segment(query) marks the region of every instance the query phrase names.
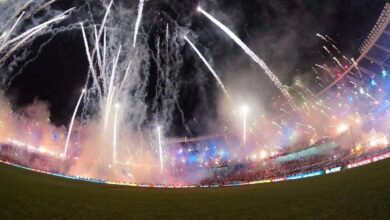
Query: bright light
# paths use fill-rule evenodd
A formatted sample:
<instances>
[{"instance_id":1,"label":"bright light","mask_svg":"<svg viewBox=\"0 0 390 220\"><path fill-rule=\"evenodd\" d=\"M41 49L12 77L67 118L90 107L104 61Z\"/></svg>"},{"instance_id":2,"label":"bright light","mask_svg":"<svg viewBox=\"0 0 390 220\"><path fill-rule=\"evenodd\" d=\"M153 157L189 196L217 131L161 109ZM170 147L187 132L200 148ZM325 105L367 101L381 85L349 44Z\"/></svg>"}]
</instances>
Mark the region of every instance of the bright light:
<instances>
[{"instance_id":1,"label":"bright light","mask_svg":"<svg viewBox=\"0 0 390 220\"><path fill-rule=\"evenodd\" d=\"M245 114L246 114L250 111L249 110L248 106L245 105L241 107L241 111Z\"/></svg>"},{"instance_id":2,"label":"bright light","mask_svg":"<svg viewBox=\"0 0 390 220\"><path fill-rule=\"evenodd\" d=\"M358 125L359 124L361 123L361 119L360 118L356 118L355 121Z\"/></svg>"},{"instance_id":3,"label":"bright light","mask_svg":"<svg viewBox=\"0 0 390 220\"><path fill-rule=\"evenodd\" d=\"M348 125L343 123L344 124L340 124L337 128L337 133L341 134L342 133L346 132L349 128L349 126Z\"/></svg>"},{"instance_id":4,"label":"bright light","mask_svg":"<svg viewBox=\"0 0 390 220\"><path fill-rule=\"evenodd\" d=\"M371 148L372 147L377 147L388 146L388 141L386 136L380 138L376 138L372 140L369 143Z\"/></svg>"},{"instance_id":5,"label":"bright light","mask_svg":"<svg viewBox=\"0 0 390 220\"><path fill-rule=\"evenodd\" d=\"M257 155L255 154L252 155L252 160L256 160L257 159Z\"/></svg>"},{"instance_id":6,"label":"bright light","mask_svg":"<svg viewBox=\"0 0 390 220\"><path fill-rule=\"evenodd\" d=\"M263 159L267 158L267 154L268 155L266 151L264 150L263 149L260 153L260 158Z\"/></svg>"},{"instance_id":7,"label":"bright light","mask_svg":"<svg viewBox=\"0 0 390 220\"><path fill-rule=\"evenodd\" d=\"M199 13L202 9L199 5L196 9Z\"/></svg>"},{"instance_id":8,"label":"bright light","mask_svg":"<svg viewBox=\"0 0 390 220\"><path fill-rule=\"evenodd\" d=\"M382 71L382 76L385 77L387 76L387 71L385 70Z\"/></svg>"},{"instance_id":9,"label":"bright light","mask_svg":"<svg viewBox=\"0 0 390 220\"><path fill-rule=\"evenodd\" d=\"M362 87L359 89L359 93L362 95L366 94L365 93L364 89Z\"/></svg>"},{"instance_id":10,"label":"bright light","mask_svg":"<svg viewBox=\"0 0 390 220\"><path fill-rule=\"evenodd\" d=\"M371 81L371 86L376 86L377 84L375 80L373 78Z\"/></svg>"}]
</instances>

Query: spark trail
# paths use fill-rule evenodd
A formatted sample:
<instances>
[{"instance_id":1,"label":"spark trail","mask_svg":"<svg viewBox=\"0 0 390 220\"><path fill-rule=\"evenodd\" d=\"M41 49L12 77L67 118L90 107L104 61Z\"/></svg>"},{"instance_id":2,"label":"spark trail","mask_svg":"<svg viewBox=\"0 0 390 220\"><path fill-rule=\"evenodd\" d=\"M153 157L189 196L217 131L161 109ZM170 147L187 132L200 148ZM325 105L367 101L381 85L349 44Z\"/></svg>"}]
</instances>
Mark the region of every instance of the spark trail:
<instances>
[{"instance_id":1,"label":"spark trail","mask_svg":"<svg viewBox=\"0 0 390 220\"><path fill-rule=\"evenodd\" d=\"M266 74L280 91L284 95L292 109L297 110L299 110L298 109L294 102L292 97L285 87L284 87L280 81L269 68L264 61L257 56L243 41L226 26L216 19L211 15L205 11L200 7L198 7L197 10L207 17L207 18L215 24L221 29L233 40L244 50L244 52L248 54L252 59L255 62L264 70Z\"/></svg>"},{"instance_id":2,"label":"spark trail","mask_svg":"<svg viewBox=\"0 0 390 220\"><path fill-rule=\"evenodd\" d=\"M326 46L323 46L323 48L330 56L334 56L333 55L330 51Z\"/></svg>"},{"instance_id":3,"label":"spark trail","mask_svg":"<svg viewBox=\"0 0 390 220\"><path fill-rule=\"evenodd\" d=\"M333 59L337 64L340 68L344 68L343 67L340 61L335 57L333 57Z\"/></svg>"},{"instance_id":4,"label":"spark trail","mask_svg":"<svg viewBox=\"0 0 390 220\"><path fill-rule=\"evenodd\" d=\"M40 7L34 10L28 17L29 18L33 16L47 8L57 1L58 0L52 0L48 1L48 2L44 4Z\"/></svg>"},{"instance_id":5,"label":"spark trail","mask_svg":"<svg viewBox=\"0 0 390 220\"><path fill-rule=\"evenodd\" d=\"M184 36L184 38L186 41L192 48L197 54L207 67L217 81L220 86L225 94L229 101L231 101L230 95L228 93L224 85L221 80L217 74L205 58L192 42L189 40L187 36Z\"/></svg>"},{"instance_id":6,"label":"spark trail","mask_svg":"<svg viewBox=\"0 0 390 220\"><path fill-rule=\"evenodd\" d=\"M122 90L126 81L128 77L128 73L129 74L132 63L132 61L130 61L127 67L123 78L121 83L119 87L119 91L123 91Z\"/></svg>"},{"instance_id":7,"label":"spark trail","mask_svg":"<svg viewBox=\"0 0 390 220\"><path fill-rule=\"evenodd\" d=\"M116 104L115 107L114 125L113 138L113 164L115 164L117 160L117 140L118 124L118 113L120 106L119 104Z\"/></svg>"},{"instance_id":8,"label":"spark trail","mask_svg":"<svg viewBox=\"0 0 390 220\"><path fill-rule=\"evenodd\" d=\"M2 52L10 46L14 46L12 48L7 50L8 52L1 58L0 63L2 63L6 60L19 48L24 44L30 40L32 39L32 37L36 35L43 30L47 28L52 24L56 22L59 22L69 17L70 12L74 10L74 8L71 8L49 20L30 29L10 40L6 42L4 41L1 46L0 48L0 52ZM14 24L17 25L18 23Z\"/></svg>"},{"instance_id":9,"label":"spark trail","mask_svg":"<svg viewBox=\"0 0 390 220\"><path fill-rule=\"evenodd\" d=\"M108 7L107 8L104 16L103 19L101 26L99 30L98 39L100 39L100 38L103 33L107 19L111 9L113 2L113 0L111 0Z\"/></svg>"},{"instance_id":10,"label":"spark trail","mask_svg":"<svg viewBox=\"0 0 390 220\"><path fill-rule=\"evenodd\" d=\"M140 0L139 2L138 9L138 13L136 21L135 28L134 38L133 47L137 46L136 45L137 37L139 31L139 27L142 19L142 15L144 6L144 0Z\"/></svg>"},{"instance_id":11,"label":"spark trail","mask_svg":"<svg viewBox=\"0 0 390 220\"><path fill-rule=\"evenodd\" d=\"M90 52L88 41L86 35L84 28L83 23L80 23L81 28L82 32L83 39L84 41L85 49L87 56L89 64L93 79L93 81L97 89L100 99L101 102L102 100L102 93L101 88L99 84L99 81L97 77L97 74L94 67L94 63L91 55Z\"/></svg>"},{"instance_id":12,"label":"spark trail","mask_svg":"<svg viewBox=\"0 0 390 220\"><path fill-rule=\"evenodd\" d=\"M116 77L116 71L119 58L121 51L122 46L120 46L116 57L113 63L112 71L110 81L106 103L105 110L104 129L106 132L107 130L109 116L111 109L112 105L111 107L114 97L114 95L116 88L114 85L114 81Z\"/></svg>"},{"instance_id":13,"label":"spark trail","mask_svg":"<svg viewBox=\"0 0 390 220\"><path fill-rule=\"evenodd\" d=\"M76 8L72 8L56 16L51 19L36 26L26 31L12 39L4 43L3 44L0 49L0 51L4 50L6 47L21 40L27 38L25 37L36 31L39 29L42 29L48 27L50 24L61 21L69 17L70 12L74 10Z\"/></svg>"},{"instance_id":14,"label":"spark trail","mask_svg":"<svg viewBox=\"0 0 390 220\"><path fill-rule=\"evenodd\" d=\"M13 31L19 23L22 17L24 16L25 12L23 11L14 24L5 36L3 42L4 43L6 43L8 41L9 37L12 33Z\"/></svg>"},{"instance_id":15,"label":"spark trail","mask_svg":"<svg viewBox=\"0 0 390 220\"><path fill-rule=\"evenodd\" d=\"M324 41L330 44L332 43L327 39L327 38L322 35L318 33L315 35L320 38Z\"/></svg>"},{"instance_id":16,"label":"spark trail","mask_svg":"<svg viewBox=\"0 0 390 220\"><path fill-rule=\"evenodd\" d=\"M64 149L64 159L66 159L67 155L68 148L71 134L72 134L73 127L76 115L80 106L81 102L83 97L87 90L83 89L81 94L79 98L73 114L72 117L68 132Z\"/></svg>"},{"instance_id":17,"label":"spark trail","mask_svg":"<svg viewBox=\"0 0 390 220\"><path fill-rule=\"evenodd\" d=\"M157 129L158 137L158 141L159 151L160 167L162 171L164 168L163 158L162 141L161 129L160 125Z\"/></svg>"},{"instance_id":18,"label":"spark trail","mask_svg":"<svg viewBox=\"0 0 390 220\"><path fill-rule=\"evenodd\" d=\"M96 30L95 31L95 50L97 55L99 68L100 68L100 77L102 78L104 94L108 93L107 92L107 87L106 70L106 52L107 42L106 29L105 25L113 4L113 0L111 0L107 8L102 22L99 31L97 35ZM101 52L100 51L100 47L99 42L101 39L102 33L103 35L103 57L99 57Z\"/></svg>"}]
</instances>

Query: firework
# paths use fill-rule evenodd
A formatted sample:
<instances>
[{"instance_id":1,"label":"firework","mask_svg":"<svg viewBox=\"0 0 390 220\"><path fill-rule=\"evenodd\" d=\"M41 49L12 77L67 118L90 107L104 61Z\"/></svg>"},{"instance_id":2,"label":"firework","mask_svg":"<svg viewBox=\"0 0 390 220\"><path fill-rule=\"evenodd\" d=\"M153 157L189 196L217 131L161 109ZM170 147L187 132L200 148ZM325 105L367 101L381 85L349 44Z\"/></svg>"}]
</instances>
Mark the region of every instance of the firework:
<instances>
[{"instance_id":1,"label":"firework","mask_svg":"<svg viewBox=\"0 0 390 220\"><path fill-rule=\"evenodd\" d=\"M58 164L62 165L61 172L71 175L125 182L169 183L199 183L202 179L213 175L213 170L222 166L231 166L261 161L265 164L278 163L268 157L275 157L331 140L348 150L362 152L367 141L366 148L389 144L384 139L390 114L388 70L384 68L374 76L366 76L365 66L359 66L362 59L350 59L344 56L330 37L317 34L324 42L321 65L316 64L312 67L314 83L313 89L306 87L313 84L302 77L294 79L292 86L284 86L263 61L230 29L200 7L198 11L221 29L263 70L282 94L275 97L271 103L264 103L264 109L249 102L251 110L246 106L234 110L228 105L215 109L219 119L213 122L213 129L205 126L203 131L212 133L206 136L196 137L187 126L191 124L201 127L198 114L189 119L181 107L181 91L184 87L180 75L185 59L181 52L187 44L210 72L228 100L232 104L231 96L216 71L191 40L195 33L164 17L154 20L152 25L158 34L137 43L137 37L149 35L140 27L141 19L146 27L150 21L142 15L145 1L139 1L138 8L123 9L120 4L113 7L114 1L101 2L101 14L90 18L68 25L64 20L80 10L70 9L56 15L49 13L41 23L25 24L26 19L32 19L56 0L50 0L34 8L31 0L13 13L0 37L1 62L18 55L15 51L38 38L41 33L56 33L67 29L80 31L89 68L85 88L78 98L68 129L59 128L50 123L48 110L35 103L19 115L12 111L9 103L0 99L0 142L14 146L17 152L26 151L30 155L62 161L41 169L57 170ZM185 128L189 137L169 137L169 128L177 124ZM29 161L12 151L8 156L25 161ZM75 129L77 112L81 112L79 129ZM131 15L122 22L117 20L122 14ZM133 24L129 22L137 9L138 13ZM248 102L247 97L241 97L239 93L234 95ZM103 21L95 22L94 18L100 16ZM349 142L350 135L358 148ZM128 34L134 31L134 38L128 38ZM219 117L219 113L228 115L228 117ZM178 116L182 123L175 121ZM43 113L36 117L35 112ZM2 149L1 154L9 153ZM203 174L195 178L198 172ZM324 89L318 92L319 87Z\"/></svg>"},{"instance_id":2,"label":"firework","mask_svg":"<svg viewBox=\"0 0 390 220\"><path fill-rule=\"evenodd\" d=\"M215 24L220 28L232 39L251 57L253 61L257 63L265 72L270 79L286 98L290 105L294 110L297 110L297 108L293 100L293 99L289 93L279 80L269 68L264 61L259 58L244 42L227 27L208 13L205 11L200 7L198 7L197 10L207 17L207 18Z\"/></svg>"},{"instance_id":3,"label":"firework","mask_svg":"<svg viewBox=\"0 0 390 220\"><path fill-rule=\"evenodd\" d=\"M81 94L78 100L77 104L73 113L69 127L67 136L64 149L64 154L63 152L64 158L67 158L68 149L69 145L70 138L73 130L74 123L76 116L76 115L78 111L83 97L86 91L86 90L83 89Z\"/></svg>"},{"instance_id":4,"label":"firework","mask_svg":"<svg viewBox=\"0 0 390 220\"><path fill-rule=\"evenodd\" d=\"M138 9L138 13L135 26L134 38L133 47L137 46L136 45L137 37L139 31L139 27L142 19L142 15L144 6L144 0L140 0L139 2Z\"/></svg>"},{"instance_id":5,"label":"firework","mask_svg":"<svg viewBox=\"0 0 390 220\"><path fill-rule=\"evenodd\" d=\"M201 53L195 46L188 38L187 36L184 36L184 38L187 42L192 48L200 58L212 74L217 81L224 93L228 99L230 102L231 100L231 99L224 85L221 80L217 74L204 57Z\"/></svg>"}]
</instances>

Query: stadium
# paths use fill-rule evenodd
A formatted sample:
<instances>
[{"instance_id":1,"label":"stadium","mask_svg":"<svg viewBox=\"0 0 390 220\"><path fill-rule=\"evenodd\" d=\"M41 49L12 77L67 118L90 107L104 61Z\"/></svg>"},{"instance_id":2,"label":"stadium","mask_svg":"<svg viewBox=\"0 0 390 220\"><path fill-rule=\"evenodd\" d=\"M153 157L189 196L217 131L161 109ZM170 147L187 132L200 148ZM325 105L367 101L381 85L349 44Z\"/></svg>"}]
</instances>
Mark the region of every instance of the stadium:
<instances>
[{"instance_id":1,"label":"stadium","mask_svg":"<svg viewBox=\"0 0 390 220\"><path fill-rule=\"evenodd\" d=\"M226 15L220 10L230 5L211 1L168 3L164 1L73 1L0 1L1 18L0 57L2 94L0 100L0 219L117 219L389 219L390 195L389 181L390 159L389 129L390 117L390 2L378 3L379 13L370 15L375 23L366 22L373 28L364 31L365 37L359 49L351 47L346 54L338 42L346 39L316 32L308 34L317 53L301 65L306 67L305 73L289 73L290 83L271 70L279 66L268 65L259 49L234 27L234 13ZM226 52L220 49L215 53L213 40L225 45ZM260 88L271 92L265 96ZM61 103L58 108L51 97Z\"/></svg>"}]
</instances>

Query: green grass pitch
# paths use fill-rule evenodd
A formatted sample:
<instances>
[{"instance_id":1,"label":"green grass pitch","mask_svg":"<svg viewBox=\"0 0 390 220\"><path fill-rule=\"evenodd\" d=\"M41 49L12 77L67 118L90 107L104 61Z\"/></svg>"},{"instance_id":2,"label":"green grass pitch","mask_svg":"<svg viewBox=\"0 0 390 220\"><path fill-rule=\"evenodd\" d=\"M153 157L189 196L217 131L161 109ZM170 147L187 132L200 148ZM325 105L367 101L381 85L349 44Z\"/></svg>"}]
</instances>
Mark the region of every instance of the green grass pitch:
<instances>
[{"instance_id":1,"label":"green grass pitch","mask_svg":"<svg viewBox=\"0 0 390 220\"><path fill-rule=\"evenodd\" d=\"M390 219L390 159L362 167L333 174L301 180L277 183L238 187L181 189L166 189L144 188L104 185L69 180L47 175L35 173L6 165L0 163L0 219L148 219L277 219Z\"/></svg>"}]
</instances>

